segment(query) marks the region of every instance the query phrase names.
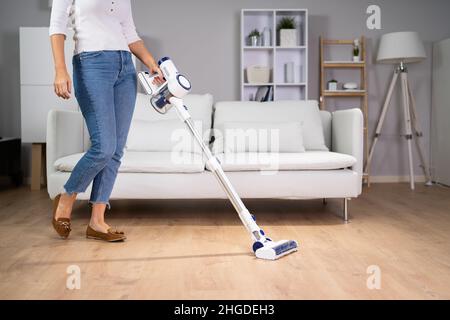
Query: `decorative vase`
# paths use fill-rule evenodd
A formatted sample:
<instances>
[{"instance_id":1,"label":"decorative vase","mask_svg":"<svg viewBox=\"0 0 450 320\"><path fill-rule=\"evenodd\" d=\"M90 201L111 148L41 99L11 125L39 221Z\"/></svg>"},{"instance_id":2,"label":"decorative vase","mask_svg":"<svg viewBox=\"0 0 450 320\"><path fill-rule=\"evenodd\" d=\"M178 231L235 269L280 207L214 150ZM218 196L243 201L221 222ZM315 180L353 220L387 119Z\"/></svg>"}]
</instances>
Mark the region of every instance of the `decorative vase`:
<instances>
[{"instance_id":1,"label":"decorative vase","mask_svg":"<svg viewBox=\"0 0 450 320\"><path fill-rule=\"evenodd\" d=\"M265 27L263 31L262 41L263 40L262 46L271 46L271 30L269 28Z\"/></svg>"},{"instance_id":2,"label":"decorative vase","mask_svg":"<svg viewBox=\"0 0 450 320\"><path fill-rule=\"evenodd\" d=\"M299 75L298 79L299 78L298 80L301 84L304 80L304 69L302 65L300 65L298 71L299 71Z\"/></svg>"},{"instance_id":3,"label":"decorative vase","mask_svg":"<svg viewBox=\"0 0 450 320\"><path fill-rule=\"evenodd\" d=\"M251 36L250 38L249 36L250 42L250 46L253 46L254 47L259 45L259 37L255 36Z\"/></svg>"},{"instance_id":4,"label":"decorative vase","mask_svg":"<svg viewBox=\"0 0 450 320\"><path fill-rule=\"evenodd\" d=\"M293 47L297 46L297 30L295 29L281 29L280 32L280 46L283 47Z\"/></svg>"},{"instance_id":5,"label":"decorative vase","mask_svg":"<svg viewBox=\"0 0 450 320\"><path fill-rule=\"evenodd\" d=\"M295 82L294 67L294 62L290 62L285 64L285 83L293 83Z\"/></svg>"},{"instance_id":6,"label":"decorative vase","mask_svg":"<svg viewBox=\"0 0 450 320\"><path fill-rule=\"evenodd\" d=\"M353 62L360 62L360 57L358 56L353 56Z\"/></svg>"},{"instance_id":7,"label":"decorative vase","mask_svg":"<svg viewBox=\"0 0 450 320\"><path fill-rule=\"evenodd\" d=\"M328 82L328 91L337 91L337 87L338 83L336 80L332 80Z\"/></svg>"}]
</instances>

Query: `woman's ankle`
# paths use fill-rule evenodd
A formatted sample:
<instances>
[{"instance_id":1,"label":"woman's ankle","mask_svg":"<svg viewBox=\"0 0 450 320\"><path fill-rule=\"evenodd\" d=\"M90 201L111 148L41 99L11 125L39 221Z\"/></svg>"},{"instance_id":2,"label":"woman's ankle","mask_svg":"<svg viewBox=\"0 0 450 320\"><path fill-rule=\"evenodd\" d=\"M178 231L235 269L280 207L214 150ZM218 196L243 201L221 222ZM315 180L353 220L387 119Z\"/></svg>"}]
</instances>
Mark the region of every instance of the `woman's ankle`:
<instances>
[{"instance_id":1,"label":"woman's ankle","mask_svg":"<svg viewBox=\"0 0 450 320\"><path fill-rule=\"evenodd\" d=\"M105 224L105 221L101 219L96 219L91 217L89 224L92 225L101 225Z\"/></svg>"},{"instance_id":2,"label":"woman's ankle","mask_svg":"<svg viewBox=\"0 0 450 320\"><path fill-rule=\"evenodd\" d=\"M95 219L91 219L89 223L89 226L96 231L100 232L104 232L105 233L108 231L109 227L109 225L104 222L106 221L100 221Z\"/></svg>"},{"instance_id":3,"label":"woman's ankle","mask_svg":"<svg viewBox=\"0 0 450 320\"><path fill-rule=\"evenodd\" d=\"M61 196L59 200L57 209L55 215L57 219L60 218L70 218L72 212L73 204L76 198L76 196L77 195L73 196L66 194L61 194Z\"/></svg>"},{"instance_id":4,"label":"woman's ankle","mask_svg":"<svg viewBox=\"0 0 450 320\"><path fill-rule=\"evenodd\" d=\"M76 199L77 195L77 193L74 193L70 194L66 192L62 193L61 192L61 197L60 199L62 200L69 201L73 203Z\"/></svg>"}]
</instances>

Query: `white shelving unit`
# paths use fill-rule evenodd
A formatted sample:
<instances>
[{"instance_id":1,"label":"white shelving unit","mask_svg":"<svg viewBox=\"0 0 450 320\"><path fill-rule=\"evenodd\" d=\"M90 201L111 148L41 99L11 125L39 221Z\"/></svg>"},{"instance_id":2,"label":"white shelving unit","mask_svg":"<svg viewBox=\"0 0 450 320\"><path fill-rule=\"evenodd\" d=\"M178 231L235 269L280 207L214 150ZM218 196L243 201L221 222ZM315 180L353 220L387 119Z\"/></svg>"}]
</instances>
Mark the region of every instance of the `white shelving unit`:
<instances>
[{"instance_id":1,"label":"white shelving unit","mask_svg":"<svg viewBox=\"0 0 450 320\"><path fill-rule=\"evenodd\" d=\"M240 71L241 83L241 101L248 101L255 96L257 89L263 86L270 86L273 88L274 100L308 100L308 13L307 9L243 9L241 13L241 67ZM284 17L293 17L297 25L297 45L292 47L281 47L279 44L279 36L277 33L277 23ZM253 65L260 66L268 66L271 70L270 83L247 83L246 68ZM262 33L267 26L271 31L271 44L268 46L250 46L248 40L248 36L251 31L255 29ZM294 83L285 83L285 63L294 62Z\"/></svg>"}]
</instances>

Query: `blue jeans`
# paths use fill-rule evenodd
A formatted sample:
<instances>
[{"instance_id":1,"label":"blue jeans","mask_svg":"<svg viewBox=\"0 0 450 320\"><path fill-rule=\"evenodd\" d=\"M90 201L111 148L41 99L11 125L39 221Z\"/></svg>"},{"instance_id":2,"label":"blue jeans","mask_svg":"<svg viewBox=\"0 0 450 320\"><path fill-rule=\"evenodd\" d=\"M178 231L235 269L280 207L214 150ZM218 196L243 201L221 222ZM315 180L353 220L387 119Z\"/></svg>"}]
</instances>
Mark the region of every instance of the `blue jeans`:
<instances>
[{"instance_id":1,"label":"blue jeans","mask_svg":"<svg viewBox=\"0 0 450 320\"><path fill-rule=\"evenodd\" d=\"M68 180L64 186L65 192L69 194L85 192L90 183L93 182L89 203L104 203L110 209L109 199L114 185L118 170L121 164L121 160L135 106L137 87L136 71L132 61L131 53L126 51L95 51L77 54L73 58L73 79L75 94L90 135L91 147L75 166Z\"/></svg>"}]
</instances>

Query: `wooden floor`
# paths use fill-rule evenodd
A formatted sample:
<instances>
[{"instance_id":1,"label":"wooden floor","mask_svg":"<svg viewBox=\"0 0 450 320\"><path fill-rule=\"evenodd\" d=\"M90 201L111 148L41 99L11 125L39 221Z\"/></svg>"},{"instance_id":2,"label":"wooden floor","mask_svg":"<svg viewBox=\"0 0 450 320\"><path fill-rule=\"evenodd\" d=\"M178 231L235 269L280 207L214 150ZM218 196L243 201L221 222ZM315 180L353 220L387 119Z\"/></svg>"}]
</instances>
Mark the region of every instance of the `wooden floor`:
<instances>
[{"instance_id":1,"label":"wooden floor","mask_svg":"<svg viewBox=\"0 0 450 320\"><path fill-rule=\"evenodd\" d=\"M340 217L342 201L332 200L324 207L321 200L307 201L251 200L246 202L250 210L257 215L259 224L275 239L291 238L300 241L300 251L275 262L256 260L250 251L250 241L229 203L224 201L113 201L108 222L124 229L128 236L127 242L110 244L85 239L84 234L89 215L87 202L77 202L73 215L73 231L68 241L58 239L51 227L51 204L46 191L31 192L26 188L11 190L0 190L0 299L89 299L94 298L117 299L386 299L450 299L450 190L439 186L428 188L421 186L413 193L406 184L375 184L359 198L350 202L350 223L345 225ZM81 271L81 288L77 290L66 289L67 269L71 265L79 266ZM368 290L367 285L367 267L379 266L381 273L381 290Z\"/></svg>"}]
</instances>

